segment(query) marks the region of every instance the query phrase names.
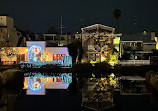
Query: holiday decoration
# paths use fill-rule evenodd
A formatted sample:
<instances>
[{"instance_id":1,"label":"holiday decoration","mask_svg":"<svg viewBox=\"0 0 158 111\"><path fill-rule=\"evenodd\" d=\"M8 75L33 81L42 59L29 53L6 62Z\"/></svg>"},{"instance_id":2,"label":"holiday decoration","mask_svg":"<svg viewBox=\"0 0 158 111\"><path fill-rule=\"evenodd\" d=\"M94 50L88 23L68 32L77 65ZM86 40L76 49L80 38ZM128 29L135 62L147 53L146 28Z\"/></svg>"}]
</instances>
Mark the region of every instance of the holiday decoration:
<instances>
[{"instance_id":1,"label":"holiday decoration","mask_svg":"<svg viewBox=\"0 0 158 111\"><path fill-rule=\"evenodd\" d=\"M12 58L18 55L19 53L19 52L18 48L14 47L3 47L5 48L1 48L1 52L2 56L7 56L8 58Z\"/></svg>"},{"instance_id":2,"label":"holiday decoration","mask_svg":"<svg viewBox=\"0 0 158 111\"><path fill-rule=\"evenodd\" d=\"M29 50L29 62L35 62L40 61L40 58L42 54L42 50L41 46L37 45L34 45L30 47Z\"/></svg>"}]
</instances>

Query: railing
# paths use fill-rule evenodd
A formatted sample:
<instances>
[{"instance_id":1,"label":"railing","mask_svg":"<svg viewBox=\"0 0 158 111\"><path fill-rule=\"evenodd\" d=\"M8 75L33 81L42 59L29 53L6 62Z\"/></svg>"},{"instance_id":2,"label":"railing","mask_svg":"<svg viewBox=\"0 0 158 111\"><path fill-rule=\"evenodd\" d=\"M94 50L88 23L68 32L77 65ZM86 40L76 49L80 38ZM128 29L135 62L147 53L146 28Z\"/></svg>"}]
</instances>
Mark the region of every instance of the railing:
<instances>
[{"instance_id":1,"label":"railing","mask_svg":"<svg viewBox=\"0 0 158 111\"><path fill-rule=\"evenodd\" d=\"M121 65L150 65L150 60L122 60L120 61L119 59L118 63Z\"/></svg>"}]
</instances>

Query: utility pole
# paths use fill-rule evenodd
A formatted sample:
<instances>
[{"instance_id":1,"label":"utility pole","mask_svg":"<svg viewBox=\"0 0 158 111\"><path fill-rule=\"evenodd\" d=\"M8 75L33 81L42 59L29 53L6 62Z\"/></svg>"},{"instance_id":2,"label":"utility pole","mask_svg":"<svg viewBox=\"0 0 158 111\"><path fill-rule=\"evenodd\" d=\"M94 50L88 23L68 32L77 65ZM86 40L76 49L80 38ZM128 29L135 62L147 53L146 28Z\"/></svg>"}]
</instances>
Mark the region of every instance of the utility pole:
<instances>
[{"instance_id":1,"label":"utility pole","mask_svg":"<svg viewBox=\"0 0 158 111\"><path fill-rule=\"evenodd\" d=\"M60 42L63 31L64 30L62 29L67 27L63 27L62 19L62 15L61 13L61 18L60 29L60 33L59 40L59 44L60 46Z\"/></svg>"},{"instance_id":2,"label":"utility pole","mask_svg":"<svg viewBox=\"0 0 158 111\"><path fill-rule=\"evenodd\" d=\"M136 34L136 24L137 26L136 16L134 16L134 18L132 19L134 19L133 23L134 27L134 34Z\"/></svg>"},{"instance_id":3,"label":"utility pole","mask_svg":"<svg viewBox=\"0 0 158 111\"><path fill-rule=\"evenodd\" d=\"M63 30L65 28L67 27L63 27L62 18L62 13L61 16L61 21L60 28L61 30L60 31L62 36Z\"/></svg>"}]
</instances>

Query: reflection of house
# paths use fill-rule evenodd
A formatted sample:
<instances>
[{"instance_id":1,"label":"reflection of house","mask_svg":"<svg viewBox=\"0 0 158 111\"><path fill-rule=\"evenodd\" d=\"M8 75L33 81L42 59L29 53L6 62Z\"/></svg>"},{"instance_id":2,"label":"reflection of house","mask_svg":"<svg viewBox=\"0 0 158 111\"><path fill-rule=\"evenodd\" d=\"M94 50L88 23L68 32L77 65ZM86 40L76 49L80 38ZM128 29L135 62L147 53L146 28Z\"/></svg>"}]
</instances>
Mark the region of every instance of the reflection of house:
<instances>
[{"instance_id":1,"label":"reflection of house","mask_svg":"<svg viewBox=\"0 0 158 111\"><path fill-rule=\"evenodd\" d=\"M32 95L45 95L45 90L50 89L67 89L69 85L72 81L72 73L59 73L59 76L42 76L41 73L34 73L37 75L33 77L34 76L29 76L30 73L24 75L28 75L28 77L25 77L24 80L24 85L23 89L27 89L27 95L31 94Z\"/></svg>"},{"instance_id":2,"label":"reflection of house","mask_svg":"<svg viewBox=\"0 0 158 111\"><path fill-rule=\"evenodd\" d=\"M147 93L147 90L144 84L145 84L146 79L139 76L122 76L121 78L120 91L121 95L139 95L145 93Z\"/></svg>"},{"instance_id":3,"label":"reflection of house","mask_svg":"<svg viewBox=\"0 0 158 111\"><path fill-rule=\"evenodd\" d=\"M82 42L82 46L84 50L83 59L82 61L85 62L89 61L92 62L96 62L109 61L110 55L113 51L113 40L114 28L106 26L100 24L96 24L94 25L90 25L92 26L85 27L81 29L82 31L82 35L81 33L82 37L81 38ZM76 34L77 39L80 35L78 35L78 37L77 36Z\"/></svg>"},{"instance_id":4,"label":"reflection of house","mask_svg":"<svg viewBox=\"0 0 158 111\"><path fill-rule=\"evenodd\" d=\"M56 61L61 60L61 57L64 56L69 56L68 50L67 47L48 47L46 46L46 42L44 41L27 41L27 47L4 47L1 52L1 62L3 62L3 64L12 64L16 62L25 61L31 62L46 61Z\"/></svg>"},{"instance_id":5,"label":"reflection of house","mask_svg":"<svg viewBox=\"0 0 158 111\"><path fill-rule=\"evenodd\" d=\"M66 33L66 35L52 34L44 34L44 40L48 42L50 44L54 44L54 46L65 46L71 43L72 41L72 36L71 35L67 35Z\"/></svg>"}]
</instances>

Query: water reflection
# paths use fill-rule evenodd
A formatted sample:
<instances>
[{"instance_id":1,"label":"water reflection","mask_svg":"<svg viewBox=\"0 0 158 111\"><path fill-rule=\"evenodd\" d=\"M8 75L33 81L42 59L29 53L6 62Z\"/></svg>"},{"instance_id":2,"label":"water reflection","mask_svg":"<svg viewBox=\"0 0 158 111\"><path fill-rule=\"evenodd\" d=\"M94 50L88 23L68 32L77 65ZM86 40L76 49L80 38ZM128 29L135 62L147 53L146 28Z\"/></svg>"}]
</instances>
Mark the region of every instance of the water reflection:
<instances>
[{"instance_id":1,"label":"water reflection","mask_svg":"<svg viewBox=\"0 0 158 111\"><path fill-rule=\"evenodd\" d=\"M69 85L72 81L72 73L60 73L56 74L53 76L43 75L40 73L33 73L33 76L32 74L31 72L28 77L25 77L24 84L24 88L22 89L27 89L27 93L25 94L30 95L45 95L46 93L46 91L44 90L51 89L67 89ZM29 73L25 74L26 75L28 75L28 74Z\"/></svg>"},{"instance_id":2,"label":"water reflection","mask_svg":"<svg viewBox=\"0 0 158 111\"><path fill-rule=\"evenodd\" d=\"M84 78L84 83L85 83L82 90L82 105L89 108L97 110L102 110L109 107L113 106L113 89L118 87L119 86L118 84L118 80L116 76L113 73L107 77L101 78Z\"/></svg>"}]
</instances>

